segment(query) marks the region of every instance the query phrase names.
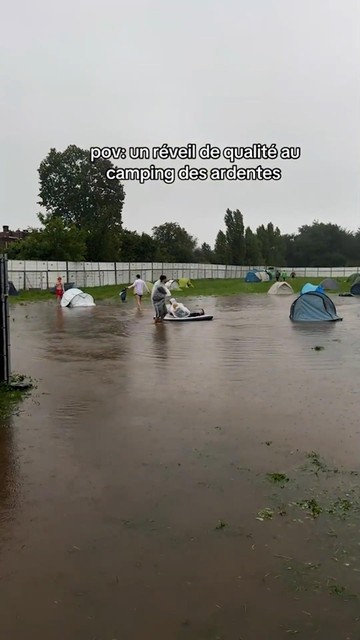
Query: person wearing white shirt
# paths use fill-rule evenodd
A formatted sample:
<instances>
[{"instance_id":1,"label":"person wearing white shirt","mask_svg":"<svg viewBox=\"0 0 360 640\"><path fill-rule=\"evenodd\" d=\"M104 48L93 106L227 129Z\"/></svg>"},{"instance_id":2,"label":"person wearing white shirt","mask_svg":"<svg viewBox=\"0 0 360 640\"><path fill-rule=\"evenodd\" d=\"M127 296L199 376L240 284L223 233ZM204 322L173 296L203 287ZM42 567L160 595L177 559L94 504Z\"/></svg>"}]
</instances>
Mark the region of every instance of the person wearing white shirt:
<instances>
[{"instance_id":1,"label":"person wearing white shirt","mask_svg":"<svg viewBox=\"0 0 360 640\"><path fill-rule=\"evenodd\" d=\"M137 305L139 309L141 309L141 305L142 297L144 294L144 290L146 290L150 295L150 292L146 283L142 278L141 280L141 276L138 274L133 284L126 288L130 289L134 288L137 300Z\"/></svg>"}]
</instances>

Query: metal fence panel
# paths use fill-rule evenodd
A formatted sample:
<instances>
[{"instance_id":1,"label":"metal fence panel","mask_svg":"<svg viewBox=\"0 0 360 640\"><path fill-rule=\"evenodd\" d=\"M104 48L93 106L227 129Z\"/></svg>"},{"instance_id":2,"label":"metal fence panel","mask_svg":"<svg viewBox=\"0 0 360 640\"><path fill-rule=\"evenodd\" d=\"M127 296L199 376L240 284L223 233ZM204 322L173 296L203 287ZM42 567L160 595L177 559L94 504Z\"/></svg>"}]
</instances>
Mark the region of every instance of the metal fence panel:
<instances>
[{"instance_id":1,"label":"metal fence panel","mask_svg":"<svg viewBox=\"0 0 360 640\"><path fill-rule=\"evenodd\" d=\"M112 285L121 285L133 282L138 272L146 281L155 282L163 272L168 279L189 278L193 280L206 279L244 278L249 270L255 268L262 270L267 267L261 266L253 267L245 266L184 263L146 263L134 262L126 263L122 262L112 263L48 261L26 261L8 260L8 276L18 290L29 289L40 289L45 290L54 286L58 275L62 277L64 282L74 282L77 287L92 287ZM347 278L354 273L360 273L360 267L298 267L293 268L287 267L278 267L282 271L286 271L288 275L294 269L298 277L314 278L321 277Z\"/></svg>"}]
</instances>

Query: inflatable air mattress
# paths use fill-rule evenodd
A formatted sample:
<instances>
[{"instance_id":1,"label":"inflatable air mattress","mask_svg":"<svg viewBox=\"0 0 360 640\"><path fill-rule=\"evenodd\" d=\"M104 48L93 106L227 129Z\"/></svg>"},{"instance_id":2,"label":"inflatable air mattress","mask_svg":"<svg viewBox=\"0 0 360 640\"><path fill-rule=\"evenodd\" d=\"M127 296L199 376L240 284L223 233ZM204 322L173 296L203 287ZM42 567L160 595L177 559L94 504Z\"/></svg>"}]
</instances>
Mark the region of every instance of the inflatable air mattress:
<instances>
[{"instance_id":1,"label":"inflatable air mattress","mask_svg":"<svg viewBox=\"0 0 360 640\"><path fill-rule=\"evenodd\" d=\"M213 319L213 315L206 314L202 315L191 316L180 318L176 318L168 314L164 317L164 321L179 322L203 321L209 321Z\"/></svg>"}]
</instances>

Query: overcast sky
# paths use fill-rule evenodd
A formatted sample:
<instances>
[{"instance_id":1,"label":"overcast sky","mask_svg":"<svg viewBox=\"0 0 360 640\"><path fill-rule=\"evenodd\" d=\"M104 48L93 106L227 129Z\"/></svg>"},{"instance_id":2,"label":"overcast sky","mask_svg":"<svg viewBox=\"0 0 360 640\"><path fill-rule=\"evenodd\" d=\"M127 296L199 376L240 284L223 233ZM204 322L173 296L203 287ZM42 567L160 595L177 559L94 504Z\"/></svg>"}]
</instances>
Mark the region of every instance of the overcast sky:
<instances>
[{"instance_id":1,"label":"overcast sky","mask_svg":"<svg viewBox=\"0 0 360 640\"><path fill-rule=\"evenodd\" d=\"M316 218L355 230L359 225L360 10L359 0L211 0L60 0L22 0L2 6L0 43L1 121L0 209L2 224L23 228L37 224L38 166L52 146L62 151L71 143L88 150L91 146L159 146L163 143L178 145L210 143L219 147L248 145L254 143L301 146L301 159L290 161L236 161L239 167L269 166L282 168L283 176L280 181L179 182L125 183L126 199L123 214L124 225L131 230L151 232L152 227L168 221L177 221L200 240L213 244L227 208L242 210L245 224L253 227L271 221L284 232L292 232ZM231 167L229 160L211 161L207 167ZM156 166L182 166L186 161L180 163L152 161ZM125 166L146 166L150 163L132 161ZM194 160L191 166L206 166L203 161Z\"/></svg>"}]
</instances>

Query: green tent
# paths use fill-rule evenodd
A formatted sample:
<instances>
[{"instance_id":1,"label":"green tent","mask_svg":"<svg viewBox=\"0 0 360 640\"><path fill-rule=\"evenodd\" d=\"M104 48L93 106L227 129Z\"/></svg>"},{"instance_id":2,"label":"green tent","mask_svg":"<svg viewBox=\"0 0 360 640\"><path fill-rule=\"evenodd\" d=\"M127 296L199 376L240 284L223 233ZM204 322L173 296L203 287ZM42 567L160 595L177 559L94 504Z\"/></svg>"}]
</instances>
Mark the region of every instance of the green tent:
<instances>
[{"instance_id":1,"label":"green tent","mask_svg":"<svg viewBox=\"0 0 360 640\"><path fill-rule=\"evenodd\" d=\"M360 274L359 272L351 274L347 279L347 282L354 283L359 277L360 279Z\"/></svg>"},{"instance_id":2,"label":"green tent","mask_svg":"<svg viewBox=\"0 0 360 640\"><path fill-rule=\"evenodd\" d=\"M180 288L187 288L194 287L194 286L189 278L179 278L178 280Z\"/></svg>"}]
</instances>

